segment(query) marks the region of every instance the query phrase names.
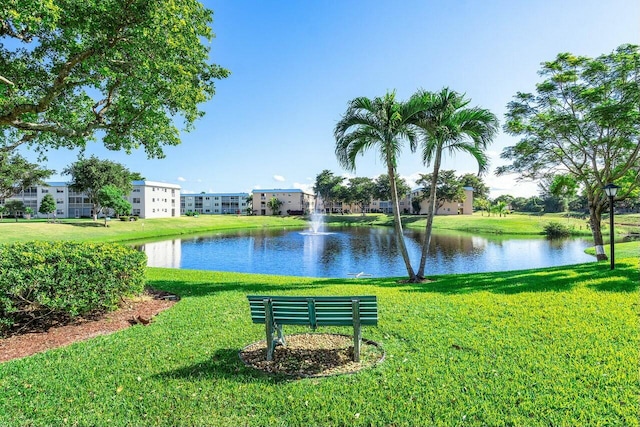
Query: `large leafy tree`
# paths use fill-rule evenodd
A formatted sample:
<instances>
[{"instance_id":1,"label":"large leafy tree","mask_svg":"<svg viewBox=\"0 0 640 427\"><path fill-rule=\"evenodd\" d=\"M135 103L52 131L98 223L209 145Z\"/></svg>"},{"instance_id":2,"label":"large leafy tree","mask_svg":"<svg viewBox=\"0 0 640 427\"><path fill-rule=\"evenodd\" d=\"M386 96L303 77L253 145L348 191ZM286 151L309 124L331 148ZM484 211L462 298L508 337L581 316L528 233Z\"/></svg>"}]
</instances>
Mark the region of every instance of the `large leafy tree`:
<instances>
[{"instance_id":1,"label":"large leafy tree","mask_svg":"<svg viewBox=\"0 0 640 427\"><path fill-rule=\"evenodd\" d=\"M55 171L42 168L37 164L30 163L23 157L17 154L11 154L0 151L0 200L9 198L17 194L24 189L43 182L43 180L52 175Z\"/></svg>"},{"instance_id":2,"label":"large leafy tree","mask_svg":"<svg viewBox=\"0 0 640 427\"><path fill-rule=\"evenodd\" d=\"M229 71L209 62L209 43L214 36L210 26L213 13L196 0L62 0L52 1L30 0L4 0L0 6L0 150L9 152L24 143L41 152L49 148L84 148L98 130L104 144L108 149L129 151L143 146L149 157L163 157L163 145L176 145L180 142L176 119L182 121L185 130L190 130L196 120L204 114L197 107L214 96L214 81L227 76Z\"/></svg>"},{"instance_id":3,"label":"large leafy tree","mask_svg":"<svg viewBox=\"0 0 640 427\"><path fill-rule=\"evenodd\" d=\"M63 170L63 174L71 176L70 188L77 192L85 193L92 205L93 215L93 220L96 221L98 213L102 210L101 199L98 192L104 187L110 185L118 189L124 194L130 193L132 189L132 181L139 178L139 174L130 172L126 167L118 163L107 160L102 160L92 155L90 158L79 160Z\"/></svg>"},{"instance_id":4,"label":"large leafy tree","mask_svg":"<svg viewBox=\"0 0 640 427\"><path fill-rule=\"evenodd\" d=\"M390 179L388 174L380 174L374 181L373 197L379 200L387 201L392 199L392 188ZM396 176L395 183L398 196L401 199L410 194L411 188L403 177Z\"/></svg>"},{"instance_id":5,"label":"large leafy tree","mask_svg":"<svg viewBox=\"0 0 640 427\"><path fill-rule=\"evenodd\" d=\"M419 125L422 131L421 152L423 162L427 165L433 164L427 209L426 233L423 243L419 268L417 274L419 278L423 279L432 231L433 217L436 211L437 187L443 153L447 152L451 155L459 152L471 155L477 161L479 168L479 173L484 173L488 167L488 158L486 154L486 148L498 131L498 121L495 115L488 110L477 107L469 107L470 101L461 94L444 87L439 93L420 91L415 94L413 98L422 99L421 103L428 105L419 117Z\"/></svg>"},{"instance_id":6,"label":"large leafy tree","mask_svg":"<svg viewBox=\"0 0 640 427\"><path fill-rule=\"evenodd\" d=\"M540 74L544 80L536 86L536 93L518 93L507 107L505 130L510 134L523 137L516 145L504 149L501 156L512 164L498 168L497 173L518 173L522 179L536 180L559 174L571 175L579 184L582 192L588 199L591 228L598 260L606 259L601 228L601 215L608 205L603 188L608 183L619 182L622 187L615 200L624 200L640 186L640 53L637 45L622 45L609 54L591 58L564 53L558 55L555 60L543 63Z\"/></svg>"},{"instance_id":7,"label":"large leafy tree","mask_svg":"<svg viewBox=\"0 0 640 427\"><path fill-rule=\"evenodd\" d=\"M313 188L315 192L323 201L323 210L326 210L328 206L331 212L333 209L333 204L337 199L340 194L342 184L346 178L337 176L329 170L326 169L316 176L316 180Z\"/></svg>"},{"instance_id":8,"label":"large leafy tree","mask_svg":"<svg viewBox=\"0 0 640 427\"><path fill-rule=\"evenodd\" d=\"M403 142L408 142L413 150L417 144L417 135L413 124L418 113L423 109L419 99L413 99L407 102L402 102L397 100L394 92L389 92L383 97L378 97L371 99L364 97L355 98L350 102L344 115L335 127L334 133L336 140L336 147L335 152L340 165L349 170L355 171L357 157L369 150L377 150L380 157L386 166L391 186L391 198L393 205L394 229L397 243L408 273L410 281L415 282L417 278L411 264L403 234L396 183L397 161L401 151Z\"/></svg>"},{"instance_id":9,"label":"large leafy tree","mask_svg":"<svg viewBox=\"0 0 640 427\"><path fill-rule=\"evenodd\" d=\"M442 170L437 178L436 194L435 215L438 211L446 202L455 202L464 201L466 196L461 178L457 177L454 170ZM429 194L431 183L433 178L431 174L420 174L420 178L415 182L422 187L424 194Z\"/></svg>"},{"instance_id":10,"label":"large leafy tree","mask_svg":"<svg viewBox=\"0 0 640 427\"><path fill-rule=\"evenodd\" d=\"M355 177L350 179L349 180L347 186L347 202L356 204L359 206L363 216L365 215L365 211L372 199L375 185L372 179L367 177Z\"/></svg>"},{"instance_id":11,"label":"large leafy tree","mask_svg":"<svg viewBox=\"0 0 640 427\"><path fill-rule=\"evenodd\" d=\"M490 195L490 189L483 180L481 176L473 173L466 173L460 178L463 186L466 187L472 187L473 189L474 201L477 197L477 199L489 199Z\"/></svg>"}]
</instances>

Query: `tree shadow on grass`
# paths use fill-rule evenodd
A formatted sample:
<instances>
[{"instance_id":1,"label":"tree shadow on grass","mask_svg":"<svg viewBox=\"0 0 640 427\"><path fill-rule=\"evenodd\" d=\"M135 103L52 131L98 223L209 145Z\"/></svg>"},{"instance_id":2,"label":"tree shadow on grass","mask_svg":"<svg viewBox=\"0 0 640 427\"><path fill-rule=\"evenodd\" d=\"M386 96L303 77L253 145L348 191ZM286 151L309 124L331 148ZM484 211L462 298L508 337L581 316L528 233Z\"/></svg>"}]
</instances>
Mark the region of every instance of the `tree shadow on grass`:
<instances>
[{"instance_id":1,"label":"tree shadow on grass","mask_svg":"<svg viewBox=\"0 0 640 427\"><path fill-rule=\"evenodd\" d=\"M257 280L254 282L236 281L232 282L212 282L192 281L170 280L148 280L147 285L153 288L175 293L183 297L198 297L209 296L223 292L240 292L248 294L277 294L297 290L306 292L310 289L316 289L328 285L325 283L306 282L298 284L293 283L283 284L268 284L262 283Z\"/></svg>"},{"instance_id":2,"label":"tree shadow on grass","mask_svg":"<svg viewBox=\"0 0 640 427\"><path fill-rule=\"evenodd\" d=\"M239 356L239 349L232 349L226 348L216 350L211 357L206 360L187 366L170 370L153 375L154 378L158 378L163 381L175 379L203 380L220 379L220 378L234 380L240 382L255 381L269 383L274 383L291 381L293 379L284 375L275 375L267 374L261 371L245 365L241 360Z\"/></svg>"},{"instance_id":3,"label":"tree shadow on grass","mask_svg":"<svg viewBox=\"0 0 640 427\"><path fill-rule=\"evenodd\" d=\"M99 220L95 222L91 221L87 221L77 222L73 221L65 222L59 222L62 224L68 225L76 227L87 228L91 228L98 227L105 228L104 225L104 219L99 219Z\"/></svg>"},{"instance_id":4,"label":"tree shadow on grass","mask_svg":"<svg viewBox=\"0 0 640 427\"><path fill-rule=\"evenodd\" d=\"M630 260L624 260L617 263L615 271L610 270L609 264L601 263L592 263L533 270L514 271L434 276L430 282L415 284L396 281L385 281L377 286L388 287L403 287L415 292L427 292L447 294L462 294L483 291L501 294L514 294L526 292L555 292L568 291L578 286L584 286L598 291L611 292L636 292L640 287L638 264ZM368 279L373 285L376 280Z\"/></svg>"},{"instance_id":5,"label":"tree shadow on grass","mask_svg":"<svg viewBox=\"0 0 640 427\"><path fill-rule=\"evenodd\" d=\"M514 294L526 292L555 292L568 291L576 287L585 286L594 290L606 292L634 292L640 289L638 263L631 259L623 259L616 264L615 270L610 270L608 263L591 263L532 270L513 271L433 276L430 281L414 284L405 282L404 278L320 279L301 278L297 283L291 278L284 278L282 283L262 282L260 276L242 275L242 279L217 279L213 274L211 281L158 279L148 281L147 285L153 288L175 293L182 297L189 296L193 297L208 296L223 292L241 292L247 294L279 294L295 292L301 294L318 294L317 290L332 285L344 286L348 285L403 288L404 291L450 294L462 294L483 291L501 294Z\"/></svg>"}]
</instances>

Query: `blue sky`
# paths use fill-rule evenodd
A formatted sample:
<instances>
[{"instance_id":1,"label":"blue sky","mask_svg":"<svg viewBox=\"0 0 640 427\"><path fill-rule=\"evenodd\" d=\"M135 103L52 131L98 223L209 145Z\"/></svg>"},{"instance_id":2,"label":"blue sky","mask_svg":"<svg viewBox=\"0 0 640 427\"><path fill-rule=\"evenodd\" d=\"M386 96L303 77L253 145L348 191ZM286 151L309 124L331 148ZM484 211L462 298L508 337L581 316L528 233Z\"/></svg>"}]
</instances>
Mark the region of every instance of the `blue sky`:
<instances>
[{"instance_id":1,"label":"blue sky","mask_svg":"<svg viewBox=\"0 0 640 427\"><path fill-rule=\"evenodd\" d=\"M202 107L206 114L191 133L183 133L181 146L165 148L166 159L148 159L142 150L128 155L103 149L100 143L91 144L86 154L114 160L152 180L180 184L183 192L249 192L255 188L302 188L312 186L317 174L326 168L339 175L346 174L335 161L333 129L351 99L359 96L376 97L396 89L399 99L406 99L419 89L437 91L446 86L465 94L475 105L492 110L503 124L506 105L517 92L534 91L541 62L553 60L560 51L593 57L610 52L623 43L640 44L640 2L636 0L475 0L446 1L321 0L275 1L217 0L203 3L214 12L213 31L217 34L211 45L211 61L231 70L231 77L218 82L215 98ZM537 193L536 184L515 182L514 177L495 177L493 170L502 163L498 154L517 140L501 132L490 147L491 171L485 178L493 197L506 193L518 196L530 196ZM406 149L399 160L399 172L413 186L417 174L431 171ZM386 171L376 152L369 152L358 160L356 175L374 177ZM77 151L49 151L47 167L60 171L77 159ZM460 155L445 160L444 167L464 173L477 171L471 159ZM52 180L66 181L69 177L57 175Z\"/></svg>"}]
</instances>

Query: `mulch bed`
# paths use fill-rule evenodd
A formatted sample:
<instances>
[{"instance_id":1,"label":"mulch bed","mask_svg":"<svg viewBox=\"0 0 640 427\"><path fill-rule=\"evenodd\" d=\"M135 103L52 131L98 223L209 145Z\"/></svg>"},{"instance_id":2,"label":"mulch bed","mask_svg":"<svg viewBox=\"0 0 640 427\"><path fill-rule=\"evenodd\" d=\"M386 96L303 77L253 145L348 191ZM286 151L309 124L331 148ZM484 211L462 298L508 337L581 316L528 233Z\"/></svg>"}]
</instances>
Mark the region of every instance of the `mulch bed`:
<instances>
[{"instance_id":1,"label":"mulch bed","mask_svg":"<svg viewBox=\"0 0 640 427\"><path fill-rule=\"evenodd\" d=\"M239 357L246 365L269 374L279 374L298 378L326 376L353 373L380 363L384 358L384 351L377 343L364 339L362 341L360 362L353 362L353 338L348 335L317 333L286 335L286 346L277 346L274 353L273 361L266 361L266 340L251 344L240 351Z\"/></svg>"},{"instance_id":2,"label":"mulch bed","mask_svg":"<svg viewBox=\"0 0 640 427\"><path fill-rule=\"evenodd\" d=\"M149 289L140 297L125 301L118 310L104 314L71 319L65 318L54 319L53 323L45 324L34 322L27 325L16 325L6 338L0 339L0 362L28 356L54 348L60 347L101 335L107 334L138 324L146 325L152 322L153 317L160 312L173 306L177 302L178 297L163 291Z\"/></svg>"}]
</instances>

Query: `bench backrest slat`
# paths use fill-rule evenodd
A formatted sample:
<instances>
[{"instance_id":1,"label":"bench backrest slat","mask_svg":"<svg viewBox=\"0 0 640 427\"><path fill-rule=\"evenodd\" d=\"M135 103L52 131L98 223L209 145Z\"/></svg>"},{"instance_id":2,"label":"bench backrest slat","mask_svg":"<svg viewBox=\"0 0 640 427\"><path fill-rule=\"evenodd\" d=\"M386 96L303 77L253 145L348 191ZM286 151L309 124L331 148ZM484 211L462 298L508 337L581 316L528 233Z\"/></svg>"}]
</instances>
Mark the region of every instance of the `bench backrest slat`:
<instances>
[{"instance_id":1,"label":"bench backrest slat","mask_svg":"<svg viewBox=\"0 0 640 427\"><path fill-rule=\"evenodd\" d=\"M282 325L307 325L312 327L319 326L353 326L352 300L359 300L360 325L377 325L377 297L372 295L360 296L272 296L249 295L248 299L250 304L251 315L253 323L265 323L265 312L264 299L270 299L273 307L274 323ZM310 310L314 311L310 316Z\"/></svg>"}]
</instances>

